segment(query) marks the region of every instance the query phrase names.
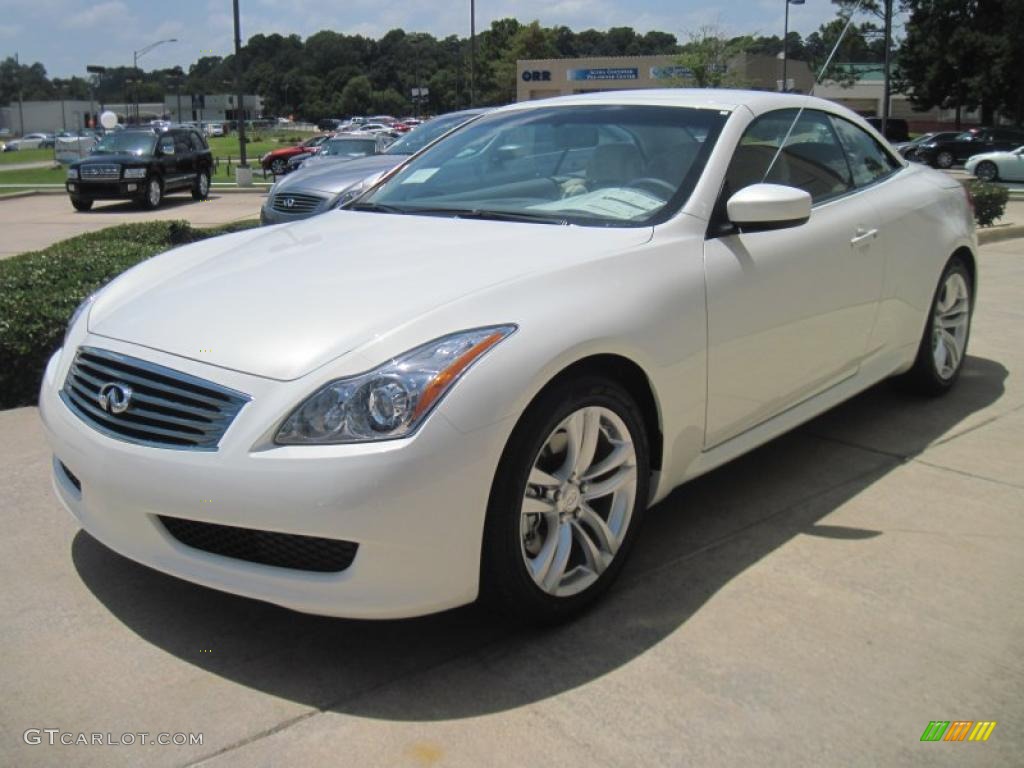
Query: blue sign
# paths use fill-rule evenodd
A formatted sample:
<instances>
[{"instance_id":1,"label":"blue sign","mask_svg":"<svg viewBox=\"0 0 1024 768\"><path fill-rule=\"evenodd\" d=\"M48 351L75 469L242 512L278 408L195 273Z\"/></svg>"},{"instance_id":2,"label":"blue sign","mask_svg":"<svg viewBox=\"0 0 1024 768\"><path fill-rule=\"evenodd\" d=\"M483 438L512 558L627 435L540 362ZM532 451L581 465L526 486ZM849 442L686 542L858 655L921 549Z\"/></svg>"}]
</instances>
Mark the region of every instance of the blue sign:
<instances>
[{"instance_id":1,"label":"blue sign","mask_svg":"<svg viewBox=\"0 0 1024 768\"><path fill-rule=\"evenodd\" d=\"M568 80L573 81L620 80L636 80L640 77L638 68L595 68L593 69L572 69L568 70Z\"/></svg>"}]
</instances>

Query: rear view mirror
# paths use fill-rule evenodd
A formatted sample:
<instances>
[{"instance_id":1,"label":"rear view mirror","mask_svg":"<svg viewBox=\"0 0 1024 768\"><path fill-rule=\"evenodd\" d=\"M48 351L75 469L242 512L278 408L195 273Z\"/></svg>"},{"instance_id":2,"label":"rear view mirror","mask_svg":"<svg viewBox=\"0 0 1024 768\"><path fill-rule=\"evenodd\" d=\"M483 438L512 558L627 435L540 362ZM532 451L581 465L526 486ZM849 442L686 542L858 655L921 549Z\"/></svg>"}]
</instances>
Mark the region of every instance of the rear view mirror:
<instances>
[{"instance_id":1,"label":"rear view mirror","mask_svg":"<svg viewBox=\"0 0 1024 768\"><path fill-rule=\"evenodd\" d=\"M793 187L775 184L760 183L745 187L730 197L727 203L727 213L731 222L746 231L778 229L799 226L810 218L812 199L806 191Z\"/></svg>"}]
</instances>

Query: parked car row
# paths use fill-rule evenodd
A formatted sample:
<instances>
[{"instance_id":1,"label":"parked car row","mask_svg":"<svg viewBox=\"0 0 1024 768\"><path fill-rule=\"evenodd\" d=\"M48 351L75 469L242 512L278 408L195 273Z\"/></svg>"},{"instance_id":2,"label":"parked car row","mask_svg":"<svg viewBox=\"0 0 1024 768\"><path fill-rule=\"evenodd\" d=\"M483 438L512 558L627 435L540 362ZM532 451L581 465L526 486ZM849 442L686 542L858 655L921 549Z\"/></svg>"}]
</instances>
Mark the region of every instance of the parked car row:
<instances>
[{"instance_id":1,"label":"parked car row","mask_svg":"<svg viewBox=\"0 0 1024 768\"><path fill-rule=\"evenodd\" d=\"M272 188L261 210L261 221L265 224L284 223L310 217L347 203L382 174L402 163L411 156L450 131L485 113L485 109L473 109L441 115L426 122L389 145L381 153L344 162L332 162L329 156L278 181ZM362 140L356 135L340 134L334 141Z\"/></svg>"},{"instance_id":2,"label":"parked car row","mask_svg":"<svg viewBox=\"0 0 1024 768\"><path fill-rule=\"evenodd\" d=\"M963 131L952 136L948 134L939 134L917 145L913 151L912 159L942 169L947 169L964 163L971 157L984 153L1012 151L1024 144L1024 129L980 127Z\"/></svg>"}]
</instances>

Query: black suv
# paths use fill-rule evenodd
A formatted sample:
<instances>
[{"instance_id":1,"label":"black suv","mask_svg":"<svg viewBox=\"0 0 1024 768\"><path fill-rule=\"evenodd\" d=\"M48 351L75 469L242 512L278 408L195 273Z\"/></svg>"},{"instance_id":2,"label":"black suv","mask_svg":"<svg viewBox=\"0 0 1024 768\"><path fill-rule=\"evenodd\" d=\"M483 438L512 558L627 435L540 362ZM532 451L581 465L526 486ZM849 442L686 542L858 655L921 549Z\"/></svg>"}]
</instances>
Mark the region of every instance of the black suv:
<instances>
[{"instance_id":1,"label":"black suv","mask_svg":"<svg viewBox=\"0 0 1024 768\"><path fill-rule=\"evenodd\" d=\"M69 164L66 186L73 207L81 212L89 210L95 200L131 199L148 209L158 208L164 195L177 191L190 191L195 200L205 200L209 193L213 162L212 154L204 137L194 128L173 126L168 128L135 128L106 133L87 157Z\"/></svg>"},{"instance_id":2,"label":"black suv","mask_svg":"<svg viewBox=\"0 0 1024 768\"><path fill-rule=\"evenodd\" d=\"M915 159L936 167L945 169L964 162L970 157L977 154L996 151L1010 151L1024 144L1024 131L1019 129L1001 128L975 128L963 132L951 140L929 142L917 147Z\"/></svg>"}]
</instances>

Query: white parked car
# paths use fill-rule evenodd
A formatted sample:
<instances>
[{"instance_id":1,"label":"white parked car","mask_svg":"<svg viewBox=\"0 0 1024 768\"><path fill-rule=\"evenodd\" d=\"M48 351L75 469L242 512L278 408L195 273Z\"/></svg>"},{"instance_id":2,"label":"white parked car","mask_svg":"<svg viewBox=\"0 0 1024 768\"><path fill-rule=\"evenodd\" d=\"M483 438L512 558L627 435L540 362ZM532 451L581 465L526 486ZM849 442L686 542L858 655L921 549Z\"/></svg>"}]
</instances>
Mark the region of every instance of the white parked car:
<instances>
[{"instance_id":1,"label":"white parked car","mask_svg":"<svg viewBox=\"0 0 1024 768\"><path fill-rule=\"evenodd\" d=\"M58 497L88 532L115 551L183 579L307 612L367 618L414 616L465 604L482 594L526 619L551 621L572 616L610 586L632 547L645 509L676 488L894 374L931 396L951 389L965 360L976 283L976 235L965 191L953 178L900 160L861 118L830 101L789 94L675 89L581 95L513 105L470 122L413 157L357 199L354 208L187 245L134 267L82 304L45 373L40 399Z\"/></svg>"},{"instance_id":2,"label":"white parked car","mask_svg":"<svg viewBox=\"0 0 1024 768\"><path fill-rule=\"evenodd\" d=\"M13 151L37 149L52 141L52 136L45 133L30 133L21 138L6 142L4 151Z\"/></svg>"},{"instance_id":3,"label":"white parked car","mask_svg":"<svg viewBox=\"0 0 1024 768\"><path fill-rule=\"evenodd\" d=\"M1000 151L980 154L970 157L965 163L965 170L984 181L1024 181L1024 146L1011 151Z\"/></svg>"}]
</instances>

